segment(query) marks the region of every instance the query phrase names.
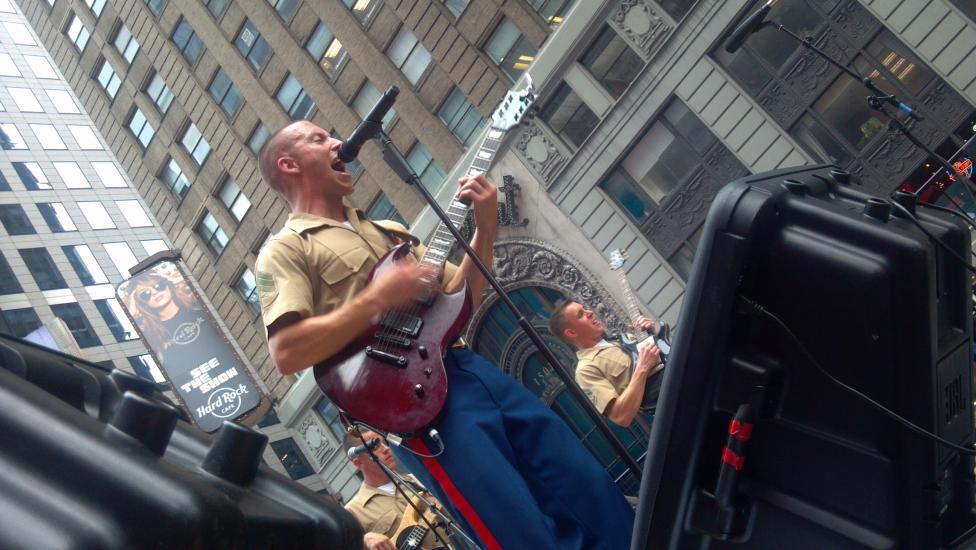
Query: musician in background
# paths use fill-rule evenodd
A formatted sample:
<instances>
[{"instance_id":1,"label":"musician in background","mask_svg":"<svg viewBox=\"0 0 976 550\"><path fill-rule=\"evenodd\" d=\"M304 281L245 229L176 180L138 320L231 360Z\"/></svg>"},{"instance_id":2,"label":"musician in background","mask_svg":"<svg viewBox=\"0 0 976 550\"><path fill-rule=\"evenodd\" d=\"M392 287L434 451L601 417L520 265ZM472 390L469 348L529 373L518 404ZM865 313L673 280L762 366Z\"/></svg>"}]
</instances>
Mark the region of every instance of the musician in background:
<instances>
[{"instance_id":1,"label":"musician in background","mask_svg":"<svg viewBox=\"0 0 976 550\"><path fill-rule=\"evenodd\" d=\"M592 311L573 301L565 301L554 310L550 317L550 332L576 348L578 361L575 372L575 378L577 383L599 411L616 424L628 428L643 409L652 403L644 403L646 388L651 375L659 385L660 375L661 353L658 345L649 339L647 345L639 346L635 367L633 354L619 342L611 342L604 337L604 326ZM653 333L658 331L657 322L646 317L640 317L633 328Z\"/></svg>"},{"instance_id":2,"label":"musician in background","mask_svg":"<svg viewBox=\"0 0 976 550\"><path fill-rule=\"evenodd\" d=\"M561 419L515 380L467 349L450 349L445 357L449 391L439 418L429 426L439 432L435 439L426 431L418 436L433 456L422 458L408 450L415 440L408 439L392 451L484 549L627 549L635 515L612 479ZM281 374L289 375L332 357L372 325L372 320L385 312L414 302L438 274L404 260L367 283L371 270L390 247L400 242L417 242L401 225L391 222L373 223L358 211L344 206L343 199L353 193L353 179L338 156L341 143L311 121L297 121L276 132L263 147L260 160L262 178L286 199L292 211L284 227L263 247L256 264L256 278L271 357ZM492 265L492 250L497 224L497 189L483 175L463 178L455 198L471 203L476 226L471 245L485 265ZM446 292L457 291L467 282L475 308L487 283L467 256L458 267L448 265L441 285Z\"/></svg>"}]
</instances>

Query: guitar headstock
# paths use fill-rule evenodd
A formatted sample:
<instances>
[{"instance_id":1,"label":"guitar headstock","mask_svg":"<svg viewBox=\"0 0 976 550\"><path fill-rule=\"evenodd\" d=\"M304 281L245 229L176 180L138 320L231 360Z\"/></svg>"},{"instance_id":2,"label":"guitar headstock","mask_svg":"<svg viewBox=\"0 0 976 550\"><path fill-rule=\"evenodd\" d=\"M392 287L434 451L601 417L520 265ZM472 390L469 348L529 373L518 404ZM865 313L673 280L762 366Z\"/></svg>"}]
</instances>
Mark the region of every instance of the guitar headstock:
<instances>
[{"instance_id":1,"label":"guitar headstock","mask_svg":"<svg viewBox=\"0 0 976 550\"><path fill-rule=\"evenodd\" d=\"M621 268L629 256L626 249L616 249L611 251L609 255L609 266L611 271Z\"/></svg>"},{"instance_id":2,"label":"guitar headstock","mask_svg":"<svg viewBox=\"0 0 976 550\"><path fill-rule=\"evenodd\" d=\"M526 86L520 91L509 90L491 117L491 127L497 130L506 131L519 124L526 115L535 99L534 89L531 77L525 73L525 78Z\"/></svg>"}]
</instances>

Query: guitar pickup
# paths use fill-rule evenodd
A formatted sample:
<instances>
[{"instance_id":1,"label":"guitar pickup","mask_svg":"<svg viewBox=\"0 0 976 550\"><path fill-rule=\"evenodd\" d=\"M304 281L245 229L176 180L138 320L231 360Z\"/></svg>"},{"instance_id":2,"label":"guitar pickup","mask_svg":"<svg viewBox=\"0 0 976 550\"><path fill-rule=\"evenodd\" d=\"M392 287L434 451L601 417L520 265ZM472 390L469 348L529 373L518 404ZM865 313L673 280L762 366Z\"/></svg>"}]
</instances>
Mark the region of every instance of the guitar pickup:
<instances>
[{"instance_id":1,"label":"guitar pickup","mask_svg":"<svg viewBox=\"0 0 976 550\"><path fill-rule=\"evenodd\" d=\"M371 346L366 346L365 353L367 357L388 363L398 367L407 367L407 360L404 356L400 356L376 349Z\"/></svg>"},{"instance_id":2,"label":"guitar pickup","mask_svg":"<svg viewBox=\"0 0 976 550\"><path fill-rule=\"evenodd\" d=\"M377 332L373 335L377 341L382 344L386 344L398 347L407 350L411 349L412 345L411 341L407 338L391 334L386 334L381 332Z\"/></svg>"},{"instance_id":3,"label":"guitar pickup","mask_svg":"<svg viewBox=\"0 0 976 550\"><path fill-rule=\"evenodd\" d=\"M397 312L387 312L384 316L382 324L386 328L394 332L400 333L408 337L415 338L419 335L423 326L423 319L419 317Z\"/></svg>"}]
</instances>

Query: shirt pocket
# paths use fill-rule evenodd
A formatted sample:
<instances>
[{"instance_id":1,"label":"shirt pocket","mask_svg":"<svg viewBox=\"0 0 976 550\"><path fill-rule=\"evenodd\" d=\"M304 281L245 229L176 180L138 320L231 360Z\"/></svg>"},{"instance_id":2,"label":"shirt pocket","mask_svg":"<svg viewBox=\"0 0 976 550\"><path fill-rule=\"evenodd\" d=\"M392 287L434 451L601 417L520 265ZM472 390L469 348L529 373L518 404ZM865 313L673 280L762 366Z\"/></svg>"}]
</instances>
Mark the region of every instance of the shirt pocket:
<instances>
[{"instance_id":1,"label":"shirt pocket","mask_svg":"<svg viewBox=\"0 0 976 550\"><path fill-rule=\"evenodd\" d=\"M321 268L320 275L323 281L330 286L342 285L348 279L353 276L361 277L364 281L368 273L360 273L365 270L364 267L370 257L369 252L361 247L351 247L345 250L338 251L333 259L326 264Z\"/></svg>"}]
</instances>

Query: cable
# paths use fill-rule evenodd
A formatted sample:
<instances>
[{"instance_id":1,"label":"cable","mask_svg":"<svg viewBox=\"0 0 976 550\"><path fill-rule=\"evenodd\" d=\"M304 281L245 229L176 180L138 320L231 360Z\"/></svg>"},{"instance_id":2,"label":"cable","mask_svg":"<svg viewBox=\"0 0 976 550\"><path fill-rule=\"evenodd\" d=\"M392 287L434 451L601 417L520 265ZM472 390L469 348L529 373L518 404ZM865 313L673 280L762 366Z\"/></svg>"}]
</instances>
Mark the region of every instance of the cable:
<instances>
[{"instance_id":1,"label":"cable","mask_svg":"<svg viewBox=\"0 0 976 550\"><path fill-rule=\"evenodd\" d=\"M917 204L930 208L948 213L956 216L964 220L971 228L976 229L976 224L972 219L965 215L955 210L950 209L942 206L931 203L925 202L919 202Z\"/></svg>"},{"instance_id":2,"label":"cable","mask_svg":"<svg viewBox=\"0 0 976 550\"><path fill-rule=\"evenodd\" d=\"M972 266L966 259L961 256L954 250L927 230L913 214L903 206L896 201L887 201L888 203L897 208L902 212L924 233L934 242L939 245L971 272L976 275L976 267Z\"/></svg>"},{"instance_id":3,"label":"cable","mask_svg":"<svg viewBox=\"0 0 976 550\"><path fill-rule=\"evenodd\" d=\"M823 375L834 384L865 401L881 412L916 434L929 438L943 445L968 455L976 456L976 449L969 447L964 447L947 440L916 425L892 411L865 394L839 380L822 367L805 346L787 325L774 314L770 312L754 301L740 294L739 299L754 311L768 318L781 328L809 362Z\"/></svg>"}]
</instances>

